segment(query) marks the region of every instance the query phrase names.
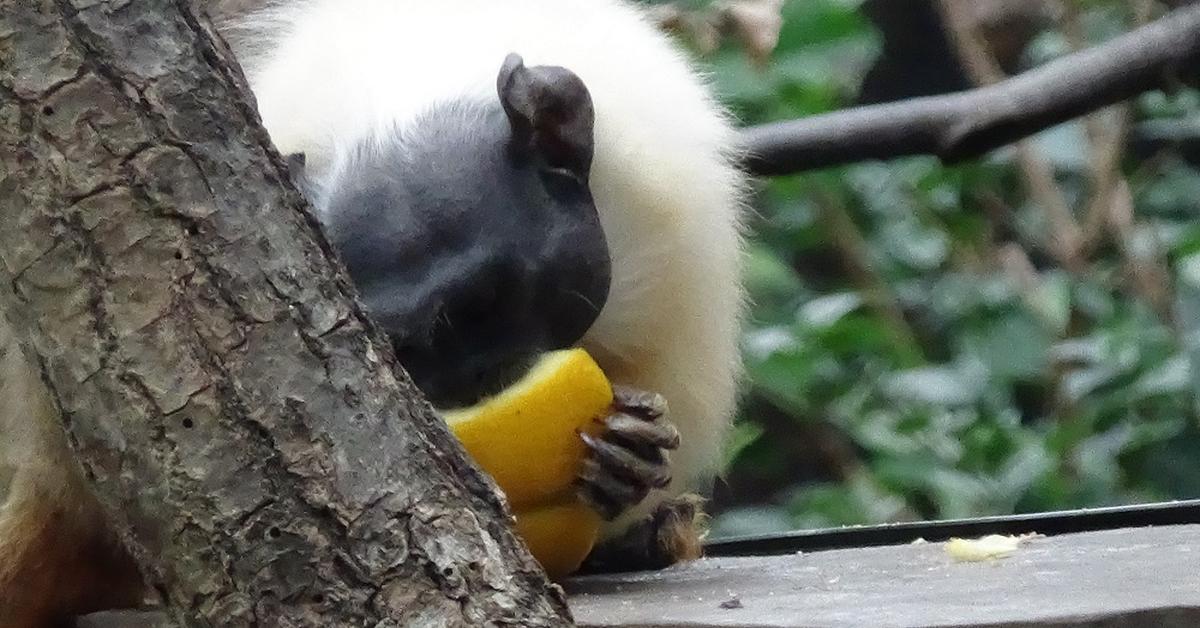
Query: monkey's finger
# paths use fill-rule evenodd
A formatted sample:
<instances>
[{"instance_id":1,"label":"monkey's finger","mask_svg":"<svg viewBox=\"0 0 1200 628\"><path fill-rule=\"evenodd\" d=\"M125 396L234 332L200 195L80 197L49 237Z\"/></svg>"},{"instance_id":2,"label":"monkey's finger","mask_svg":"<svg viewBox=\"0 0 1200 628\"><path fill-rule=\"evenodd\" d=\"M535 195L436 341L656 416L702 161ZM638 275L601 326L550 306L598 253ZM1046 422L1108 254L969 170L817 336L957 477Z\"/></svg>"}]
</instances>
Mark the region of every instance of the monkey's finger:
<instances>
[{"instance_id":1,"label":"monkey's finger","mask_svg":"<svg viewBox=\"0 0 1200 628\"><path fill-rule=\"evenodd\" d=\"M660 394L620 385L613 385L614 406L617 410L648 421L652 421L665 415L669 409L664 397Z\"/></svg>"},{"instance_id":2,"label":"monkey's finger","mask_svg":"<svg viewBox=\"0 0 1200 628\"><path fill-rule=\"evenodd\" d=\"M626 480L654 488L662 488L668 485L671 479L669 467L665 462L655 463L643 459L625 447L581 433L580 438L591 451L594 458L604 469L617 476Z\"/></svg>"},{"instance_id":3,"label":"monkey's finger","mask_svg":"<svg viewBox=\"0 0 1200 628\"><path fill-rule=\"evenodd\" d=\"M680 435L677 429L671 423L664 421L651 422L622 412L617 412L607 417L604 421L609 433L619 438L642 444L648 444L658 448L673 450L678 448L680 444Z\"/></svg>"},{"instance_id":4,"label":"monkey's finger","mask_svg":"<svg viewBox=\"0 0 1200 628\"><path fill-rule=\"evenodd\" d=\"M614 519L631 507L642 501L650 491L649 487L626 482L606 470L596 460L590 459L585 461L579 476L579 493L582 499L589 504L606 520Z\"/></svg>"}]
</instances>

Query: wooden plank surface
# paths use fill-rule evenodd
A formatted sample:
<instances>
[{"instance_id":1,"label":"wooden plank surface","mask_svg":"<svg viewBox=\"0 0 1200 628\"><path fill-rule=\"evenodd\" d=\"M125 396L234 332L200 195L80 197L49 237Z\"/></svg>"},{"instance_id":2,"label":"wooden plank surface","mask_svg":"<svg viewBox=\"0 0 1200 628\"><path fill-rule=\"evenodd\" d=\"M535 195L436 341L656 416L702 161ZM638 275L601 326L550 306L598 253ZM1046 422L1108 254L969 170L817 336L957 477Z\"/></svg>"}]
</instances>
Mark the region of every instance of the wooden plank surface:
<instances>
[{"instance_id":1,"label":"wooden plank surface","mask_svg":"<svg viewBox=\"0 0 1200 628\"><path fill-rule=\"evenodd\" d=\"M794 628L1200 628L1200 524L1134 528L1032 539L1009 557L985 563L957 563L946 554L943 543L837 550L786 556L708 559L658 572L579 578L567 583L571 606L581 627L707 628L711 627ZM168 624L155 612L102 613L80 620L79 628L165 628Z\"/></svg>"},{"instance_id":2,"label":"wooden plank surface","mask_svg":"<svg viewBox=\"0 0 1200 628\"><path fill-rule=\"evenodd\" d=\"M963 563L952 560L939 543L841 550L787 556L708 559L658 572L579 578L567 584L572 609L580 626L629 627L874 628L993 627L1200 628L1200 524L1072 534L1030 540L1010 557L984 563Z\"/></svg>"}]
</instances>

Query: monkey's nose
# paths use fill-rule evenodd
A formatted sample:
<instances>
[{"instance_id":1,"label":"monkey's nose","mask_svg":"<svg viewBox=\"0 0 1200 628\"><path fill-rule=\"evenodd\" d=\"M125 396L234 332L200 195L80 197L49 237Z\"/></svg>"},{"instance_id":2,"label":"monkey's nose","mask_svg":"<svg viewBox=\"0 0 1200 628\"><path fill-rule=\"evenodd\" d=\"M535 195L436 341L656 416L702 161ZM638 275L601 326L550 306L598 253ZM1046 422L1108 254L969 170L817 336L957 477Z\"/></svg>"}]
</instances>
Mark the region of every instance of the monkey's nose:
<instances>
[{"instance_id":1,"label":"monkey's nose","mask_svg":"<svg viewBox=\"0 0 1200 628\"><path fill-rule=\"evenodd\" d=\"M405 326L418 332L414 334L392 334L399 360L434 405L447 408L469 404L497 392L519 378L540 352L568 347L578 342L599 314L608 292L607 263L591 263L586 259L534 259L513 255L500 259L491 258L448 275L446 283L427 293L436 295L425 308L417 308L415 315L423 324Z\"/></svg>"},{"instance_id":2,"label":"monkey's nose","mask_svg":"<svg viewBox=\"0 0 1200 628\"><path fill-rule=\"evenodd\" d=\"M398 318L395 306L381 323L390 332L399 360L434 406L449 408L467 405L496 393L519 378L540 353L576 345L597 318L608 296L610 266L606 247L582 246L577 241L547 248L544 241L534 241L523 249L489 250L485 243L478 243L465 253L440 259L440 271L409 294L416 296Z\"/></svg>"}]
</instances>

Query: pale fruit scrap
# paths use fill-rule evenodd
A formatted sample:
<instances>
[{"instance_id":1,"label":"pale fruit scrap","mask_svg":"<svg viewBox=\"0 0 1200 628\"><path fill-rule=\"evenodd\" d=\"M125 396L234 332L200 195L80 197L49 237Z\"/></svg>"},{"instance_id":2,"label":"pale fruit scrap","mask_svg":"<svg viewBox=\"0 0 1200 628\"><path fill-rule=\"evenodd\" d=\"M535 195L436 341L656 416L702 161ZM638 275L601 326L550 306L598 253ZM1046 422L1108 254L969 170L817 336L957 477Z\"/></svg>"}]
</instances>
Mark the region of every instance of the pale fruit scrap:
<instances>
[{"instance_id":1,"label":"pale fruit scrap","mask_svg":"<svg viewBox=\"0 0 1200 628\"><path fill-rule=\"evenodd\" d=\"M994 534L975 539L952 538L948 541L945 547L947 553L956 560L964 562L978 562L992 560L1007 557L1016 552L1020 545L1036 535L1023 535L1019 536Z\"/></svg>"},{"instance_id":2,"label":"pale fruit scrap","mask_svg":"<svg viewBox=\"0 0 1200 628\"><path fill-rule=\"evenodd\" d=\"M578 501L573 486L587 452L578 432L599 434L603 426L598 420L609 412L614 398L608 378L585 350L572 349L550 352L542 356L522 379L492 398L465 409L443 412L448 425L483 470L487 471L506 494L515 513L517 530L551 577L562 577L576 570L590 551L598 536L601 519L592 509Z\"/></svg>"}]
</instances>

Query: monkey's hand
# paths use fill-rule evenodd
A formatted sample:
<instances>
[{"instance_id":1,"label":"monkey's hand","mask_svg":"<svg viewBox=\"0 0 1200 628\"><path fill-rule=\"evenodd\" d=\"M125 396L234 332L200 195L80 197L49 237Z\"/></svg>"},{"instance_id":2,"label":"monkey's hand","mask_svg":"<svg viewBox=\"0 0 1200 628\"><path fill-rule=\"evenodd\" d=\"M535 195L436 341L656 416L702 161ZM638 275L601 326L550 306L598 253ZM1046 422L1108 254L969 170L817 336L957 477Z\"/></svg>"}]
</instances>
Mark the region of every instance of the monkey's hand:
<instances>
[{"instance_id":1,"label":"monkey's hand","mask_svg":"<svg viewBox=\"0 0 1200 628\"><path fill-rule=\"evenodd\" d=\"M678 447L680 438L677 430L665 418L666 402L660 395L614 385L613 412L603 420L606 430L597 437L580 434L590 451L579 477L581 495L604 519L613 520L645 499L651 490L667 487L671 480L668 452ZM604 541L589 556L582 571L601 572L661 568L680 561L699 558L703 516L700 497L686 494L660 504L645 518L635 522L619 536Z\"/></svg>"},{"instance_id":2,"label":"monkey's hand","mask_svg":"<svg viewBox=\"0 0 1200 628\"><path fill-rule=\"evenodd\" d=\"M672 481L667 452L679 447L679 433L664 417L667 409L665 401L661 395L613 385L613 411L602 420L606 429L598 436L579 433L589 452L579 476L580 494L604 519L611 521L644 500L652 489L663 489Z\"/></svg>"}]
</instances>

